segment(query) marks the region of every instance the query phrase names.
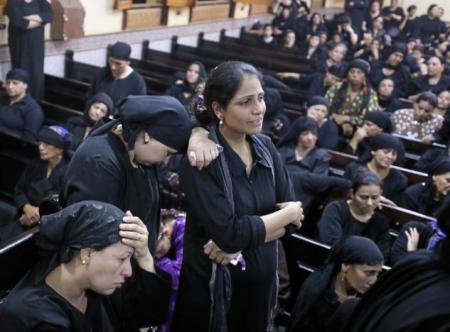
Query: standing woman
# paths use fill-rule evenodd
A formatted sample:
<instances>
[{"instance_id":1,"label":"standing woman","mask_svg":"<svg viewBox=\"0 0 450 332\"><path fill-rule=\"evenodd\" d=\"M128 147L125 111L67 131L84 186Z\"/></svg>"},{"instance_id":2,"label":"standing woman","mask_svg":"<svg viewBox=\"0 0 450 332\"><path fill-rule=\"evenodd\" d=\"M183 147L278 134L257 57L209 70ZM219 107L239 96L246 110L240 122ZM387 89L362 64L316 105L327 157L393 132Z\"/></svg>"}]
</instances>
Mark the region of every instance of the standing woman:
<instances>
[{"instance_id":1,"label":"standing woman","mask_svg":"<svg viewBox=\"0 0 450 332\"><path fill-rule=\"evenodd\" d=\"M43 97L44 77L44 59L45 53L44 30L44 26L53 20L53 13L50 3L46 0L8 0L5 10L6 15L9 17L8 38L8 43L10 50L12 68L21 68L27 71L30 76L30 91L32 96L38 100Z\"/></svg>"},{"instance_id":2,"label":"standing woman","mask_svg":"<svg viewBox=\"0 0 450 332\"><path fill-rule=\"evenodd\" d=\"M211 137L224 148L223 153L201 172L189 166L187 160L183 161L180 174L182 187L186 194L187 204L187 216L185 236L185 254L181 274L178 302L171 331L267 331L271 325L272 315L277 295L277 239L286 234L285 227L291 224L298 228L303 217L301 203L292 201L293 194L288 175L283 167L277 151L268 137L260 135L265 109L264 94L259 73L253 66L240 62L226 62L213 69L205 86L205 109L197 116L202 123L212 125ZM235 257L238 265L228 264Z\"/></svg>"}]
</instances>

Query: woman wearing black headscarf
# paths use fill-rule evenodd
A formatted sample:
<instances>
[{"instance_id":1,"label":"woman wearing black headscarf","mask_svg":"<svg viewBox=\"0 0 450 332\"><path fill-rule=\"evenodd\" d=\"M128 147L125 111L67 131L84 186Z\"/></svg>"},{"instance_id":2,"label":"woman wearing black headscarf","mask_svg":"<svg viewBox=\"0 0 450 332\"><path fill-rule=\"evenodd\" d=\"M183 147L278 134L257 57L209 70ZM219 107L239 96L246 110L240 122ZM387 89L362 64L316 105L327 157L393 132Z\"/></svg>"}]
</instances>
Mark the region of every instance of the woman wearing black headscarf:
<instances>
[{"instance_id":1,"label":"woman wearing black headscarf","mask_svg":"<svg viewBox=\"0 0 450 332\"><path fill-rule=\"evenodd\" d=\"M94 131L76 151L68 167L64 180L62 192L63 204L69 205L76 202L88 199L93 199L113 204L125 210L129 210L135 215L141 218L149 230L150 236L149 244L152 252L155 248L159 224L158 216L159 210L159 192L156 166L166 160L169 156L184 148L191 132L191 125L187 114L184 108L175 98L167 96L130 96L121 104L119 112L120 119L106 124Z\"/></svg>"},{"instance_id":2,"label":"woman wearing black headscarf","mask_svg":"<svg viewBox=\"0 0 450 332\"><path fill-rule=\"evenodd\" d=\"M91 132L95 124L113 113L114 107L112 99L105 93L101 92L93 96L86 104L84 115L70 118L67 122L67 128L72 134L72 149L75 150Z\"/></svg>"},{"instance_id":3,"label":"woman wearing black headscarf","mask_svg":"<svg viewBox=\"0 0 450 332\"><path fill-rule=\"evenodd\" d=\"M76 332L94 331L99 332L137 331L142 328L161 323L167 313L170 284L168 277L164 274L156 273L152 257L148 249L148 231L140 219L109 204L95 201L85 201L70 206L57 213L43 217L40 224L40 230L36 237L35 245L42 255L42 259L33 267L0 304L0 317L3 332L71 331Z\"/></svg>"},{"instance_id":4,"label":"woman wearing black headscarf","mask_svg":"<svg viewBox=\"0 0 450 332\"><path fill-rule=\"evenodd\" d=\"M186 72L184 80L179 80L166 91L165 94L174 97L180 101L183 105L185 107L186 111L190 113L193 100L196 96L196 92L200 89L201 84L204 83L207 77L207 72L203 64L198 61L193 61L189 66Z\"/></svg>"},{"instance_id":5,"label":"woman wearing black headscarf","mask_svg":"<svg viewBox=\"0 0 450 332\"><path fill-rule=\"evenodd\" d=\"M399 142L397 138L386 133L380 133L371 139L369 144L370 150L370 154L362 155L357 161L350 164L346 167L344 177L345 177L351 180L360 168L365 168L379 177L382 181L382 187L383 191L382 202L390 204L400 201L403 192L407 186L407 178L401 171L392 167L396 161L399 149Z\"/></svg>"},{"instance_id":6,"label":"woman wearing black headscarf","mask_svg":"<svg viewBox=\"0 0 450 332\"><path fill-rule=\"evenodd\" d=\"M374 174L364 169L360 169L352 179L352 192L349 200L344 200L334 201L330 203L325 207L318 225L319 233L319 240L327 244L332 244L336 242L346 235L356 235L368 237L374 241L378 246L386 259L389 257L390 243L389 226L389 222L383 215L376 211L379 205L382 193L382 184L380 179Z\"/></svg>"},{"instance_id":7,"label":"woman wearing black headscarf","mask_svg":"<svg viewBox=\"0 0 450 332\"><path fill-rule=\"evenodd\" d=\"M450 266L449 262L450 250L450 237L443 240L434 252L421 250L417 251L401 261L390 271L383 275L373 287L366 293L353 311L348 317L347 324L341 331L352 332L382 332L386 331L395 332L418 332L427 331L442 332L450 330L450 308L447 303L450 296ZM440 228L448 235L450 234L450 202L446 203L436 213Z\"/></svg>"},{"instance_id":8,"label":"woman wearing black headscarf","mask_svg":"<svg viewBox=\"0 0 450 332\"><path fill-rule=\"evenodd\" d=\"M306 332L320 332L325 331L330 318L340 304L346 300L365 293L375 282L381 270L384 259L382 254L374 242L367 238L356 236L350 236L343 239L335 244L332 249L325 265L313 273L304 283L299 293L288 324L287 332L301 331Z\"/></svg>"},{"instance_id":9,"label":"woman wearing black headscarf","mask_svg":"<svg viewBox=\"0 0 450 332\"><path fill-rule=\"evenodd\" d=\"M406 189L403 195L401 205L404 207L413 211L428 215L434 216L436 212L444 203L450 192L450 161L448 157L442 156L433 162L428 171L428 178L426 182L414 184Z\"/></svg>"},{"instance_id":10,"label":"woman wearing black headscarf","mask_svg":"<svg viewBox=\"0 0 450 332\"><path fill-rule=\"evenodd\" d=\"M14 188L14 200L15 206L8 209L8 218L0 232L1 241L4 241L38 223L43 211L40 210L40 205L46 200L51 198L56 201L62 186L63 177L70 159L67 151L70 146L70 135L65 128L58 126L51 126L41 128L38 137L38 146L40 158L32 161L25 168Z\"/></svg>"}]
</instances>

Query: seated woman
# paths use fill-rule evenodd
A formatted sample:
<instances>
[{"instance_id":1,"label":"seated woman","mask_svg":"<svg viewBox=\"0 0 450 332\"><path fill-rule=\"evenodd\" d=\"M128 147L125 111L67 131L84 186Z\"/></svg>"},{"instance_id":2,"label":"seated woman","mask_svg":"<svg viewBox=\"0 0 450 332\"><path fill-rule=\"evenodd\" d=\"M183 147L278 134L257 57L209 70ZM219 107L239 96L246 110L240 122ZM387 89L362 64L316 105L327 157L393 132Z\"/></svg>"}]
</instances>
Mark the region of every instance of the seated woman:
<instances>
[{"instance_id":1,"label":"seated woman","mask_svg":"<svg viewBox=\"0 0 450 332\"><path fill-rule=\"evenodd\" d=\"M338 141L338 127L334 122L327 119L328 113L328 103L324 97L320 96L313 96L308 99L306 104L307 110L307 116L311 118L316 121L318 128L318 136L317 145L322 148L332 149L336 148Z\"/></svg>"},{"instance_id":2,"label":"seated woman","mask_svg":"<svg viewBox=\"0 0 450 332\"><path fill-rule=\"evenodd\" d=\"M383 256L376 244L368 238L357 236L350 236L342 239L333 246L325 265L311 274L304 282L296 300L286 331L291 332L301 331L306 332L326 332L329 320L340 304L347 300L366 293L376 281L383 265Z\"/></svg>"},{"instance_id":3,"label":"seated woman","mask_svg":"<svg viewBox=\"0 0 450 332\"><path fill-rule=\"evenodd\" d=\"M99 121L107 117L113 113L114 107L112 99L105 93L102 92L95 95L86 103L86 107L83 115L81 116L73 117L68 120L66 126L69 131L72 135L72 149L75 150L85 139L91 132L95 124Z\"/></svg>"},{"instance_id":4,"label":"seated woman","mask_svg":"<svg viewBox=\"0 0 450 332\"><path fill-rule=\"evenodd\" d=\"M142 76L133 69L130 65L131 46L123 42L117 42L109 48L108 65L100 70L93 81L90 89L87 94L87 98L89 99L99 92L104 92L110 96L114 103L115 107L117 107L122 99L130 95L146 95L147 91L146 84Z\"/></svg>"},{"instance_id":5,"label":"seated woman","mask_svg":"<svg viewBox=\"0 0 450 332\"><path fill-rule=\"evenodd\" d=\"M449 109L450 111L450 91L448 90L444 90L437 95L437 106L435 110L436 113L444 117L444 118L450 114Z\"/></svg>"},{"instance_id":6,"label":"seated woman","mask_svg":"<svg viewBox=\"0 0 450 332\"><path fill-rule=\"evenodd\" d=\"M206 80L207 76L207 72L203 64L199 61L195 61L189 65L184 78L181 80L177 80L164 94L174 97L180 101L186 109L186 111L190 112L191 106L193 99L201 84Z\"/></svg>"},{"instance_id":7,"label":"seated woman","mask_svg":"<svg viewBox=\"0 0 450 332\"><path fill-rule=\"evenodd\" d=\"M379 205L382 194L382 184L380 179L375 174L363 169L356 173L352 181L352 191L350 200L341 200L332 202L327 205L324 210L318 225L319 233L319 240L330 245L334 243L346 235L358 235L367 237L373 240L378 246L386 259L388 258L390 246L389 222L383 215L376 211Z\"/></svg>"},{"instance_id":8,"label":"seated woman","mask_svg":"<svg viewBox=\"0 0 450 332\"><path fill-rule=\"evenodd\" d=\"M0 98L0 130L12 133L31 141L35 141L44 119L44 115L40 106L31 96L27 91L28 86L29 76L27 72L21 69L12 69L7 73L5 86L6 90L6 95Z\"/></svg>"},{"instance_id":9,"label":"seated woman","mask_svg":"<svg viewBox=\"0 0 450 332\"><path fill-rule=\"evenodd\" d=\"M450 161L448 157L441 157L434 161L428 170L428 180L424 183L418 183L411 186L406 189L403 194L401 206L416 212L432 216L434 216L435 212L444 204L445 198L449 196L450 190Z\"/></svg>"},{"instance_id":10,"label":"seated woman","mask_svg":"<svg viewBox=\"0 0 450 332\"><path fill-rule=\"evenodd\" d=\"M395 85L394 81L390 78L384 78L379 82L377 90L378 98L379 110L388 113L392 113L401 108L402 104L398 97L397 99L394 94Z\"/></svg>"},{"instance_id":11,"label":"seated woman","mask_svg":"<svg viewBox=\"0 0 450 332\"><path fill-rule=\"evenodd\" d=\"M450 89L450 77L444 75L445 63L441 57L433 56L428 59L427 64L427 74L420 76L412 81L411 81L409 89L409 93L410 97L414 99L419 94L426 91L430 91L437 95L442 91Z\"/></svg>"},{"instance_id":12,"label":"seated woman","mask_svg":"<svg viewBox=\"0 0 450 332\"><path fill-rule=\"evenodd\" d=\"M1 233L1 240L4 241L13 236L38 223L40 218L39 205L46 199L59 194L62 187L62 182L69 160L68 154L66 152L70 145L70 135L65 128L58 126L51 126L41 128L38 137L38 143L40 159L32 160L27 166L23 172L16 185L14 191L14 196L15 206L8 209L8 222L4 223ZM1 207L5 210L5 205Z\"/></svg>"},{"instance_id":13,"label":"seated woman","mask_svg":"<svg viewBox=\"0 0 450 332\"><path fill-rule=\"evenodd\" d=\"M350 164L346 167L344 177L345 177L351 180L360 168L365 168L380 178L382 182L382 193L381 202L393 205L395 205L394 202L399 202L402 194L407 186L407 177L400 171L391 167L396 161L399 149L399 142L397 138L387 133L380 133L371 139L369 144L370 148L370 155L362 155L357 161Z\"/></svg>"},{"instance_id":14,"label":"seated woman","mask_svg":"<svg viewBox=\"0 0 450 332\"><path fill-rule=\"evenodd\" d=\"M355 127L361 125L366 113L378 110L378 101L376 93L370 86L367 79L370 69L370 65L364 60L357 59L351 61L348 68L347 75L347 79L341 83L337 83L328 89L325 97L330 105L330 118L340 127L340 135L343 137L352 137Z\"/></svg>"},{"instance_id":15,"label":"seated woman","mask_svg":"<svg viewBox=\"0 0 450 332\"><path fill-rule=\"evenodd\" d=\"M148 248L148 231L140 219L109 204L96 201L82 201L54 214L43 217L40 223L40 229L35 242L42 258L18 284L0 304L0 319L2 323L2 331L8 332L47 331L137 331L142 328L161 323L167 313L170 284L168 275L156 273L153 260Z\"/></svg>"}]
</instances>

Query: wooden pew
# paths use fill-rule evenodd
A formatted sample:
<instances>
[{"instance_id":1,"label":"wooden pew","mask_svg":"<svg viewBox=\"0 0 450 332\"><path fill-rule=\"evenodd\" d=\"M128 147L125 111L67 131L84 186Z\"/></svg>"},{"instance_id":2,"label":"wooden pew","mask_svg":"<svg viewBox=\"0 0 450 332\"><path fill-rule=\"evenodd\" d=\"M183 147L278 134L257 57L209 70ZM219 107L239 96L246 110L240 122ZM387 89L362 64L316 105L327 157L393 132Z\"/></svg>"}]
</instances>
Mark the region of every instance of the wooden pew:
<instances>
[{"instance_id":1,"label":"wooden pew","mask_svg":"<svg viewBox=\"0 0 450 332\"><path fill-rule=\"evenodd\" d=\"M7 201L12 202L13 191L17 181L28 163L33 158L38 158L39 154L37 146L37 143L26 140L18 136L4 132L0 132L0 194L1 198Z\"/></svg>"},{"instance_id":2,"label":"wooden pew","mask_svg":"<svg viewBox=\"0 0 450 332\"><path fill-rule=\"evenodd\" d=\"M40 103L45 115L45 121L47 125L59 124L63 124L71 117L83 115L83 112L79 111L63 106L51 103L44 100L40 102Z\"/></svg>"},{"instance_id":3,"label":"wooden pew","mask_svg":"<svg viewBox=\"0 0 450 332\"><path fill-rule=\"evenodd\" d=\"M412 221L416 221L424 223L435 220L435 218L406 209L401 207L391 206L385 204L381 204L383 208L379 211L384 215L391 221L390 225L392 229L398 230L406 223Z\"/></svg>"},{"instance_id":4,"label":"wooden pew","mask_svg":"<svg viewBox=\"0 0 450 332\"><path fill-rule=\"evenodd\" d=\"M346 154L338 151L328 150L331 156L330 165L330 172L334 175L343 176L344 174L345 167L352 162L356 161L357 157L353 155ZM406 176L408 180L408 184L411 185L417 183L426 181L428 176L426 173L416 171L394 165L392 168L401 171Z\"/></svg>"},{"instance_id":5,"label":"wooden pew","mask_svg":"<svg viewBox=\"0 0 450 332\"><path fill-rule=\"evenodd\" d=\"M2 266L2 273L0 273L0 299L7 295L8 291L20 280L37 259L37 254L33 244L35 235L38 231L40 227L36 226L27 231L18 235L15 237L0 244L0 266Z\"/></svg>"},{"instance_id":6,"label":"wooden pew","mask_svg":"<svg viewBox=\"0 0 450 332\"><path fill-rule=\"evenodd\" d=\"M44 100L54 104L60 105L69 108L80 111L83 111L85 102L85 97L87 92L89 88L89 84L78 80L67 78L62 78L47 74L45 74L45 91Z\"/></svg>"},{"instance_id":7,"label":"wooden pew","mask_svg":"<svg viewBox=\"0 0 450 332\"><path fill-rule=\"evenodd\" d=\"M427 150L431 148L441 149L445 149L449 148L446 145L438 143L433 143L430 145L424 143L420 140L405 136L396 134L392 134L401 140L404 146L406 151L405 155L407 158L406 165L410 167L414 167L414 165Z\"/></svg>"}]
</instances>

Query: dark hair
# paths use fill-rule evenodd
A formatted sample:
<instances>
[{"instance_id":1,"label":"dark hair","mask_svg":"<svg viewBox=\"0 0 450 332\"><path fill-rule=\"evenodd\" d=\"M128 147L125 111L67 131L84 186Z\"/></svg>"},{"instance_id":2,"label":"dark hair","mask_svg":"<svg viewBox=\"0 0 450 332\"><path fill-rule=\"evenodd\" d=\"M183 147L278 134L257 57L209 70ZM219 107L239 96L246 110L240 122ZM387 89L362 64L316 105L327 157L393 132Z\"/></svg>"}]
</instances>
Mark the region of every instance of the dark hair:
<instances>
[{"instance_id":1,"label":"dark hair","mask_svg":"<svg viewBox=\"0 0 450 332\"><path fill-rule=\"evenodd\" d=\"M213 102L217 102L222 108L226 108L231 100L234 96L239 88L243 80L245 75L256 76L261 81L262 79L261 74L251 65L247 63L235 61L229 61L220 64L211 71L205 86L204 93L204 107L195 107L194 111L197 119L202 125L208 125L218 120L217 119L212 108Z\"/></svg>"},{"instance_id":2,"label":"dark hair","mask_svg":"<svg viewBox=\"0 0 450 332\"><path fill-rule=\"evenodd\" d=\"M199 75L196 84L200 84L205 81L206 81L208 74L206 69L203 63L199 61L194 61L190 63L187 69L189 69L192 65L196 64L199 68Z\"/></svg>"},{"instance_id":3,"label":"dark hair","mask_svg":"<svg viewBox=\"0 0 450 332\"><path fill-rule=\"evenodd\" d=\"M311 15L310 19L310 23L314 22L313 21L313 17L317 15L317 17L318 15L321 20L322 18L321 16L320 13L316 12L313 12ZM320 21L319 25L321 23Z\"/></svg>"},{"instance_id":4,"label":"dark hair","mask_svg":"<svg viewBox=\"0 0 450 332\"><path fill-rule=\"evenodd\" d=\"M416 10L417 8L417 6L415 5L410 5L409 7L408 5L407 12L410 12L412 10Z\"/></svg>"},{"instance_id":5,"label":"dark hair","mask_svg":"<svg viewBox=\"0 0 450 332\"><path fill-rule=\"evenodd\" d=\"M436 4L431 4L428 8L427 10L427 14L430 14L432 10L436 7L438 7L438 5Z\"/></svg>"},{"instance_id":6,"label":"dark hair","mask_svg":"<svg viewBox=\"0 0 450 332\"><path fill-rule=\"evenodd\" d=\"M444 59L440 56L436 55L433 55L429 57L428 60L432 59L433 58L437 58L441 64L442 65L446 64L445 63Z\"/></svg>"},{"instance_id":7,"label":"dark hair","mask_svg":"<svg viewBox=\"0 0 450 332\"><path fill-rule=\"evenodd\" d=\"M269 23L267 23L263 25L263 29L267 28L268 27L273 28L273 26Z\"/></svg>"},{"instance_id":8,"label":"dark hair","mask_svg":"<svg viewBox=\"0 0 450 332\"><path fill-rule=\"evenodd\" d=\"M380 178L376 175L365 168L361 166L357 171L353 177L352 182L352 191L355 193L361 186L372 185L376 185L380 187L381 189L382 185L382 182Z\"/></svg>"},{"instance_id":9,"label":"dark hair","mask_svg":"<svg viewBox=\"0 0 450 332\"><path fill-rule=\"evenodd\" d=\"M426 91L426 92L421 93L418 97L416 102L419 103L420 101L424 101L427 102L434 107L436 107L438 103L437 101L437 97L434 93L430 91Z\"/></svg>"}]
</instances>

